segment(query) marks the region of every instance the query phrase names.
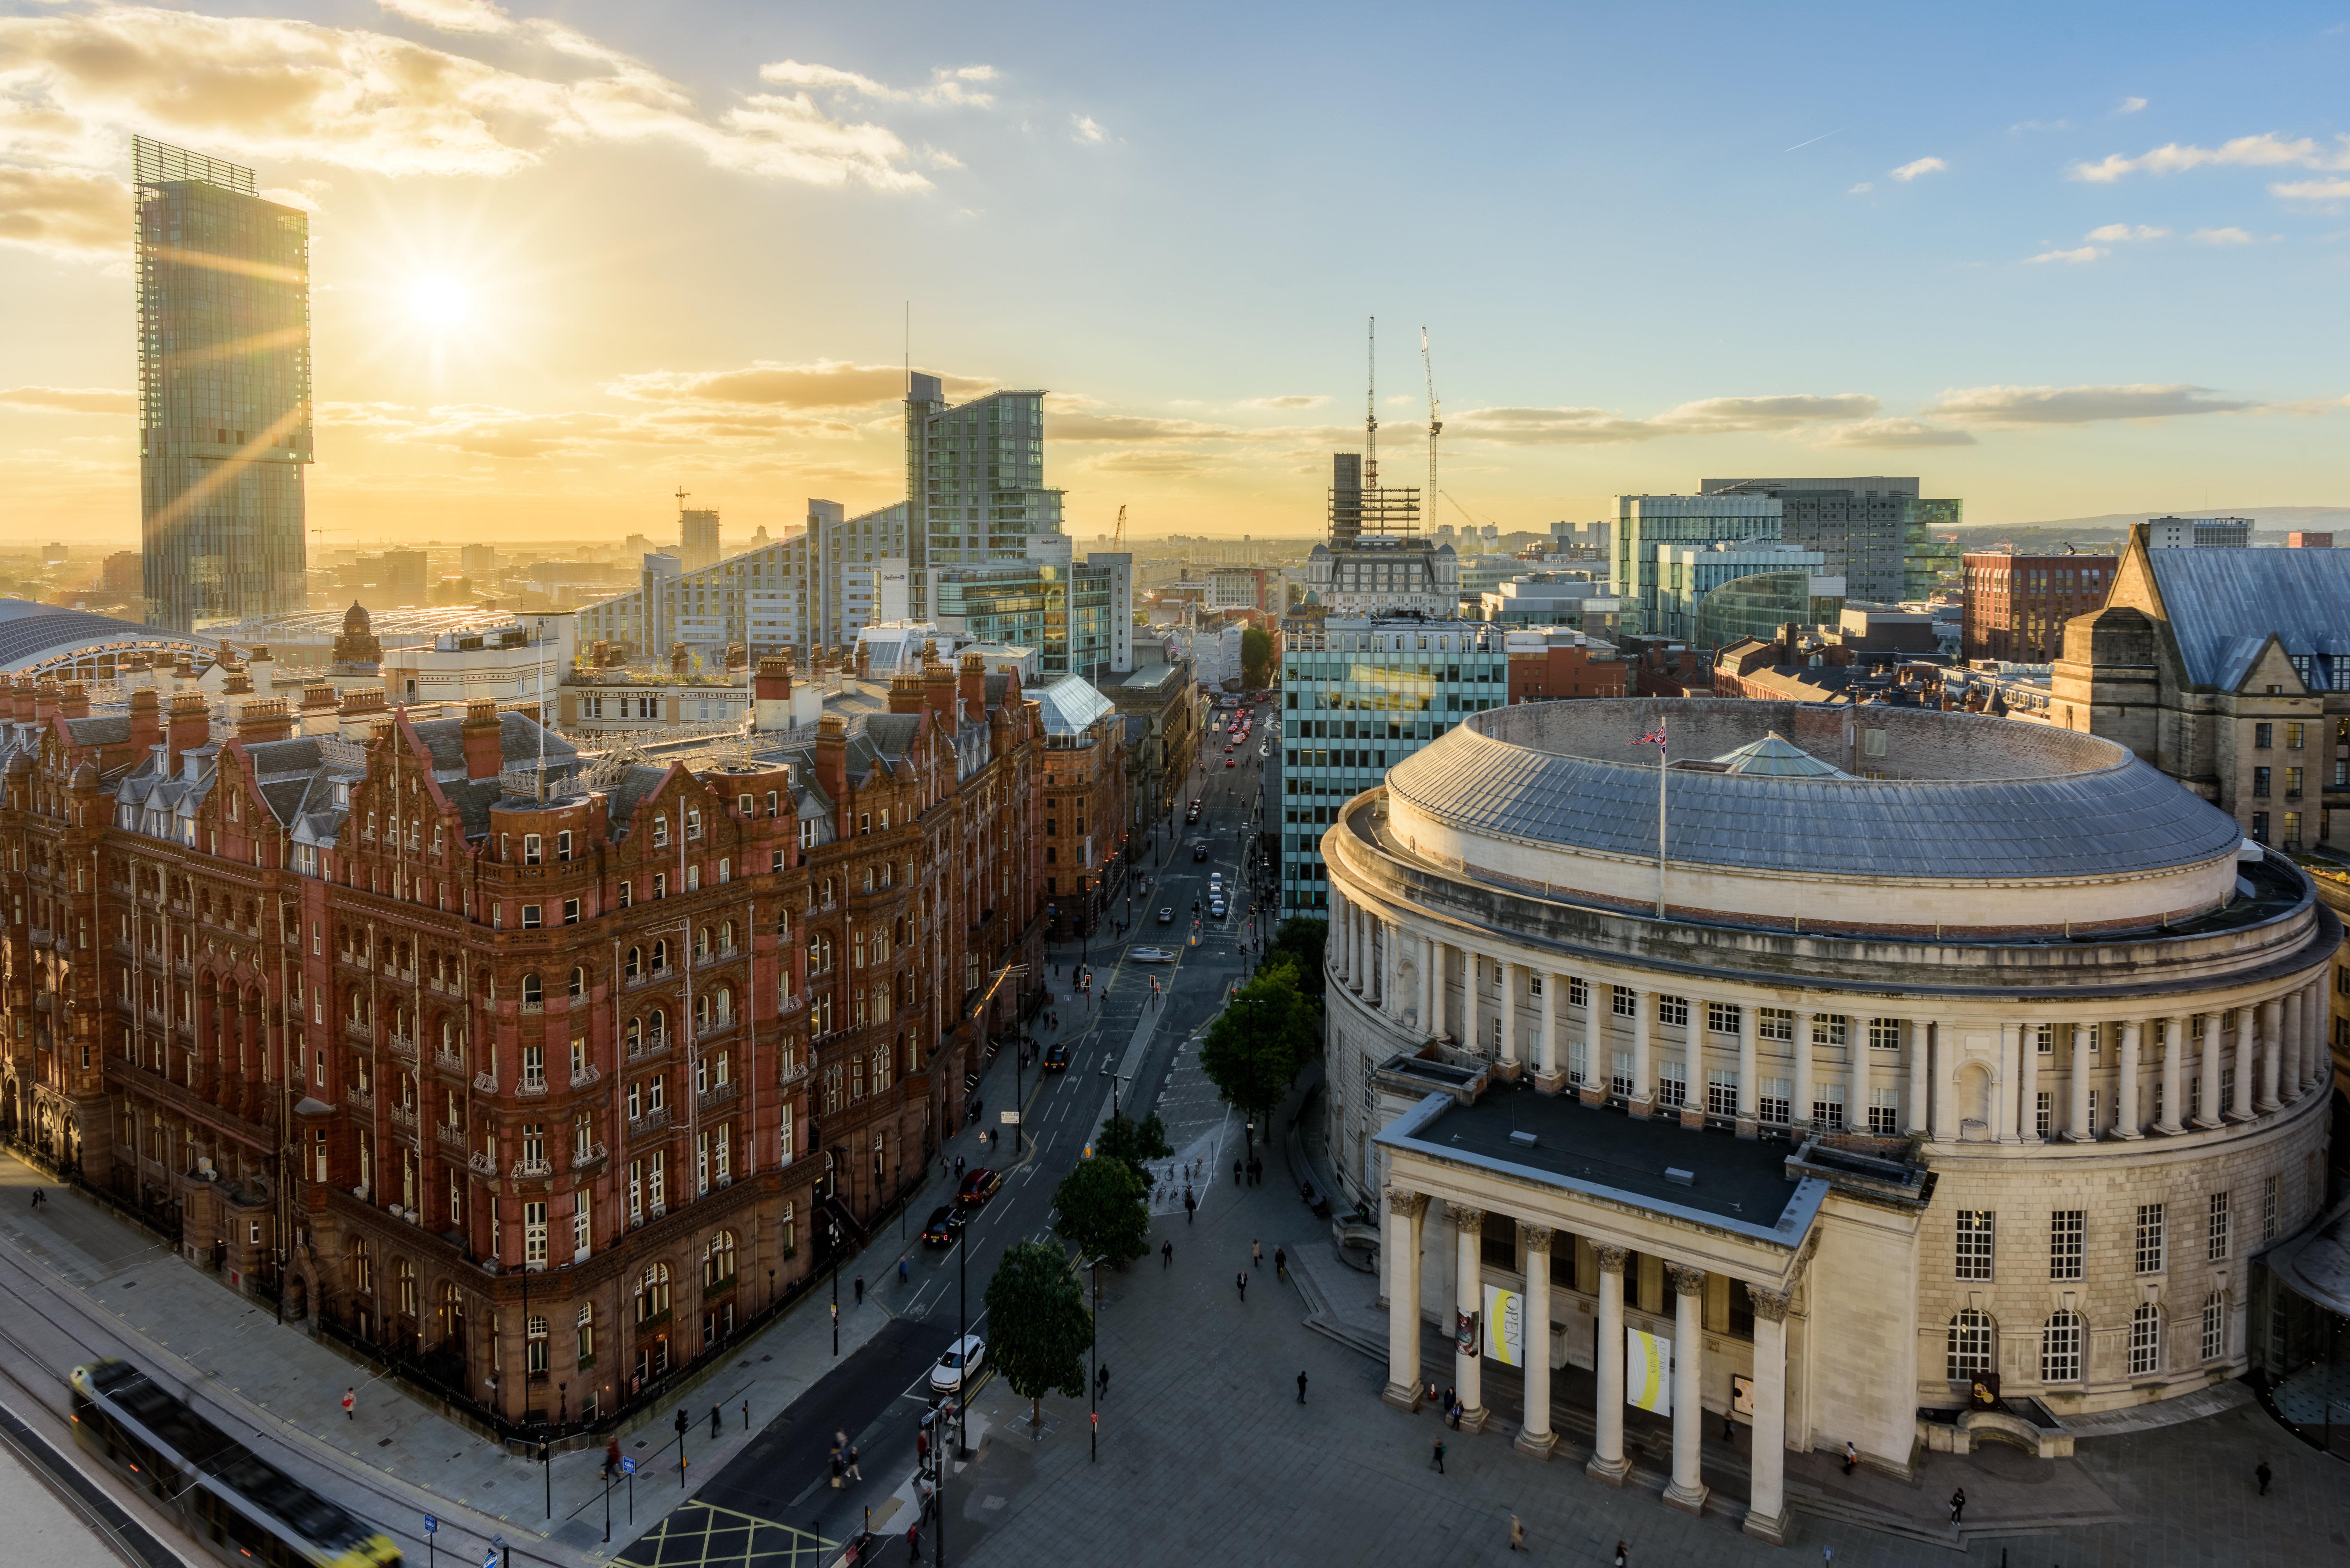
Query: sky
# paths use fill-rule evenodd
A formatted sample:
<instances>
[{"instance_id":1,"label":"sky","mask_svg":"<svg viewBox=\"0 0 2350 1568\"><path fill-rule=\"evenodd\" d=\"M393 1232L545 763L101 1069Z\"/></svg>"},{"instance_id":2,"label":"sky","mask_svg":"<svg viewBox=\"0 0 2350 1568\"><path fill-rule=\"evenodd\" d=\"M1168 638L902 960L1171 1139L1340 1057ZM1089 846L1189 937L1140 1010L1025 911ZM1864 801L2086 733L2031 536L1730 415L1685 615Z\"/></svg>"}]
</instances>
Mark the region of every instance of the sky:
<instances>
[{"instance_id":1,"label":"sky","mask_svg":"<svg viewBox=\"0 0 2350 1568\"><path fill-rule=\"evenodd\" d=\"M1368 320L1377 317L1379 453L1389 483L1425 483L1428 340L1444 423L1437 520L1528 528L1606 515L1614 493L1689 492L1704 477L1914 473L1981 524L2129 511L2347 503L2350 4L2238 5L1113 5L435 0L166 5L0 0L0 538L133 545L138 525L127 149L135 131L253 166L264 191L311 211L317 463L307 472L313 549L403 540L668 536L680 489L723 512L729 539L796 524L819 495L858 511L900 499L904 357L966 397L996 386L1047 389L1046 467L1081 540L1107 530L1122 504L1136 535L1319 533L1331 452L1362 447Z\"/></svg>"}]
</instances>

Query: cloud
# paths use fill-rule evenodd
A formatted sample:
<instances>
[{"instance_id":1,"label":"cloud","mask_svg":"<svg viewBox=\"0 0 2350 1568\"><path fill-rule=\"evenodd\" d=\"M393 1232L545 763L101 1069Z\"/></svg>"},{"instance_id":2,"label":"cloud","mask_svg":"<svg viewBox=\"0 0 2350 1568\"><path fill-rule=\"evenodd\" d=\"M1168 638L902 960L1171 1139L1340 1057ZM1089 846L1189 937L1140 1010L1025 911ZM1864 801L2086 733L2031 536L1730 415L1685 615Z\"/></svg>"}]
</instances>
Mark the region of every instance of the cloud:
<instances>
[{"instance_id":1,"label":"cloud","mask_svg":"<svg viewBox=\"0 0 2350 1568\"><path fill-rule=\"evenodd\" d=\"M484 35L504 35L515 31L516 25L512 17L489 0L378 0L383 10L442 31Z\"/></svg>"},{"instance_id":2,"label":"cloud","mask_svg":"<svg viewBox=\"0 0 2350 1568\"><path fill-rule=\"evenodd\" d=\"M1879 400L1866 394L1847 394L1714 398L1683 404L1659 416L1631 419L1608 410L1578 407L1480 409L1449 417L1446 433L1463 439L1514 445L1605 444L1642 441L1673 436L1783 431L1812 424L1865 419L1877 411Z\"/></svg>"},{"instance_id":3,"label":"cloud","mask_svg":"<svg viewBox=\"0 0 2350 1568\"><path fill-rule=\"evenodd\" d=\"M650 402L712 402L803 410L842 410L868 408L902 401L906 394L905 370L900 367L825 360L795 365L756 360L743 368L717 370L656 370L622 375L604 389L613 396ZM995 389L997 382L967 377L942 377L949 398L961 401Z\"/></svg>"},{"instance_id":4,"label":"cloud","mask_svg":"<svg viewBox=\"0 0 2350 1568\"><path fill-rule=\"evenodd\" d=\"M1846 194L1859 194L1867 193L1873 191L1873 182L1861 182L1850 187Z\"/></svg>"},{"instance_id":5,"label":"cloud","mask_svg":"<svg viewBox=\"0 0 2350 1568\"><path fill-rule=\"evenodd\" d=\"M2239 226L2198 228L2189 237L2197 242L2216 245L2238 245L2256 243L2252 235Z\"/></svg>"},{"instance_id":6,"label":"cloud","mask_svg":"<svg viewBox=\"0 0 2350 1568\"><path fill-rule=\"evenodd\" d=\"M1947 161L1938 157L1929 156L1919 158L1889 171L1890 177L1898 181L1908 182L1926 174L1947 171Z\"/></svg>"},{"instance_id":7,"label":"cloud","mask_svg":"<svg viewBox=\"0 0 2350 1568\"><path fill-rule=\"evenodd\" d=\"M2094 244L2067 249L2052 249L2026 258L2027 264L2060 263L2075 265L2094 262L2108 253Z\"/></svg>"},{"instance_id":8,"label":"cloud","mask_svg":"<svg viewBox=\"0 0 2350 1568\"><path fill-rule=\"evenodd\" d=\"M2147 107L2148 100L2143 97L2133 96L2125 98L2116 107L2113 112L2116 115L2125 116L2137 113Z\"/></svg>"},{"instance_id":9,"label":"cloud","mask_svg":"<svg viewBox=\"0 0 2350 1568\"><path fill-rule=\"evenodd\" d=\"M760 78L770 83L852 93L881 100L919 103L934 107L990 108L995 99L979 85L995 81L999 73L988 65L933 67L931 83L918 88L893 88L865 75L823 65L787 60L761 66Z\"/></svg>"},{"instance_id":10,"label":"cloud","mask_svg":"<svg viewBox=\"0 0 2350 1568\"><path fill-rule=\"evenodd\" d=\"M1849 424L1831 427L1823 431L1817 444L1825 447L1889 449L1942 447L1976 444L1976 439L1970 432L1934 426L1912 418L1885 418L1861 421Z\"/></svg>"},{"instance_id":11,"label":"cloud","mask_svg":"<svg viewBox=\"0 0 2350 1568\"><path fill-rule=\"evenodd\" d=\"M2319 170L2350 169L2350 132L2338 136L2331 147L2309 138L2287 140L2272 132L2235 138L2216 148L2170 142L2134 158L2114 153L2095 163L2074 163L2068 171L2069 178L2090 182L2113 182L2135 171L2163 175L2204 167L2300 167Z\"/></svg>"},{"instance_id":12,"label":"cloud","mask_svg":"<svg viewBox=\"0 0 2350 1568\"><path fill-rule=\"evenodd\" d=\"M2160 227L2112 223L2090 231L2086 237L2090 242L2110 243L2140 242L2168 237L2172 231Z\"/></svg>"},{"instance_id":13,"label":"cloud","mask_svg":"<svg viewBox=\"0 0 2350 1568\"><path fill-rule=\"evenodd\" d=\"M2074 129L2070 120L2061 119L2048 121L2031 120L2013 123L2007 129L2010 134L2049 131L2063 131Z\"/></svg>"},{"instance_id":14,"label":"cloud","mask_svg":"<svg viewBox=\"0 0 2350 1568\"><path fill-rule=\"evenodd\" d=\"M495 8L448 0L399 0L397 14L462 32L509 31L553 59L544 76L512 69L381 33L261 17L220 17L137 6L0 18L0 162L95 171L119 166L123 133L141 130L243 161L308 161L393 175L510 176L565 145L665 142L692 151L716 167L761 178L836 187L856 182L886 192L928 189L905 144L888 128L832 118L803 94L744 93L713 115L700 111L686 90L637 60L552 22L509 23Z\"/></svg>"},{"instance_id":15,"label":"cloud","mask_svg":"<svg viewBox=\"0 0 2350 1568\"><path fill-rule=\"evenodd\" d=\"M2350 180L2330 179L2271 183L2269 192L2281 200L2314 202L2334 202L2350 199Z\"/></svg>"},{"instance_id":16,"label":"cloud","mask_svg":"<svg viewBox=\"0 0 2350 1568\"><path fill-rule=\"evenodd\" d=\"M2157 419L2245 410L2254 406L2251 402L2215 397L2210 389L2185 384L2080 385L2067 388L1993 386L1946 391L1924 410L1927 415L1965 423L2014 425L2087 423L2105 421Z\"/></svg>"},{"instance_id":17,"label":"cloud","mask_svg":"<svg viewBox=\"0 0 2350 1568\"><path fill-rule=\"evenodd\" d=\"M1083 466L1093 472L1151 478L1177 478L1193 476L1209 471L1214 461L1204 454L1180 451L1146 451L1117 453L1087 460Z\"/></svg>"},{"instance_id":18,"label":"cloud","mask_svg":"<svg viewBox=\"0 0 2350 1568\"><path fill-rule=\"evenodd\" d=\"M131 216L128 188L122 180L101 174L58 168L29 169L0 166L0 242L68 259L119 254L130 249Z\"/></svg>"},{"instance_id":19,"label":"cloud","mask_svg":"<svg viewBox=\"0 0 2350 1568\"><path fill-rule=\"evenodd\" d=\"M1241 400L1240 407L1274 410L1300 410L1315 408L1327 403L1330 400L1325 395L1291 394Z\"/></svg>"},{"instance_id":20,"label":"cloud","mask_svg":"<svg viewBox=\"0 0 2350 1568\"><path fill-rule=\"evenodd\" d=\"M1099 144L1108 140L1107 133L1102 126L1089 116L1075 114L1071 115L1072 138L1083 142Z\"/></svg>"},{"instance_id":21,"label":"cloud","mask_svg":"<svg viewBox=\"0 0 2350 1568\"><path fill-rule=\"evenodd\" d=\"M48 412L116 414L129 414L137 409L134 392L104 389L75 389L26 386L0 389L0 406Z\"/></svg>"}]
</instances>

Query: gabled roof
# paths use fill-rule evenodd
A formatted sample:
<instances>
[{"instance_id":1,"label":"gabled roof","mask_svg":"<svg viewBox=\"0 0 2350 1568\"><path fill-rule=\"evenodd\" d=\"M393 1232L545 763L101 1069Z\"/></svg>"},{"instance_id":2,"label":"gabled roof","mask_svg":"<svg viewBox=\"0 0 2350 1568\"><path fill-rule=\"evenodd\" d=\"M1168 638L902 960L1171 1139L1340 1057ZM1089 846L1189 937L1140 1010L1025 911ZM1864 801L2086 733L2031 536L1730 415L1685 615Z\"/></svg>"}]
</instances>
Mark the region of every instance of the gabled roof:
<instances>
[{"instance_id":1,"label":"gabled roof","mask_svg":"<svg viewBox=\"0 0 2350 1568\"><path fill-rule=\"evenodd\" d=\"M2310 549L2156 547L2144 550L2189 680L2193 685L2234 691L2244 680L2272 632L2291 656L2350 655L2350 550Z\"/></svg>"},{"instance_id":2,"label":"gabled roof","mask_svg":"<svg viewBox=\"0 0 2350 1568\"><path fill-rule=\"evenodd\" d=\"M1041 709L1045 730L1047 734L1081 735L1114 711L1112 702L1081 676L1068 675L1032 693Z\"/></svg>"}]
</instances>

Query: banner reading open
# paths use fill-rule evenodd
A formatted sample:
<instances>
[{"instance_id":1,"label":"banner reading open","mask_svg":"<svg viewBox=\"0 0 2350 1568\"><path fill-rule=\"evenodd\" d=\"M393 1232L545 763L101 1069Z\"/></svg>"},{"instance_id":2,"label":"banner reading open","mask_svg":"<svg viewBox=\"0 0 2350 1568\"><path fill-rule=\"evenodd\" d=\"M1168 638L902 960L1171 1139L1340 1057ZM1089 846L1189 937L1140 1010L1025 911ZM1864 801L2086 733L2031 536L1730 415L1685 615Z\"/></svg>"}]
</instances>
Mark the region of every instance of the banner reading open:
<instances>
[{"instance_id":1,"label":"banner reading open","mask_svg":"<svg viewBox=\"0 0 2350 1568\"><path fill-rule=\"evenodd\" d=\"M1629 1325L1626 1329L1626 1366L1625 1390L1627 1403L1635 1407L1668 1417L1672 1414L1671 1370L1671 1341Z\"/></svg>"}]
</instances>

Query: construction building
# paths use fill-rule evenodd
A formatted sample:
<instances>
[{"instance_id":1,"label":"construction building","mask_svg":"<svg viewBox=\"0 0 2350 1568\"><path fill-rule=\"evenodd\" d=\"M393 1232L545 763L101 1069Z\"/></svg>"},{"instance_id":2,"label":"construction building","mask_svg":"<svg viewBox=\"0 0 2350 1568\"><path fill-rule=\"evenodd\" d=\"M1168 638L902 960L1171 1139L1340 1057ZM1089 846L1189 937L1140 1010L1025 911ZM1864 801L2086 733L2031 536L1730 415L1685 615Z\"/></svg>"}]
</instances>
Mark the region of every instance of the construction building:
<instances>
[{"instance_id":1,"label":"construction building","mask_svg":"<svg viewBox=\"0 0 2350 1568\"><path fill-rule=\"evenodd\" d=\"M1935 530L1953 528L1962 521L1962 504L1955 499L1921 498L1918 478L1869 476L1839 478L1708 479L1700 483L1701 494L1764 496L1781 504L1781 537L1789 544L1822 551L1826 575L1844 576L1852 600L1889 603L1929 598L1946 572L1957 570L1956 547L1936 537Z\"/></svg>"}]
</instances>

